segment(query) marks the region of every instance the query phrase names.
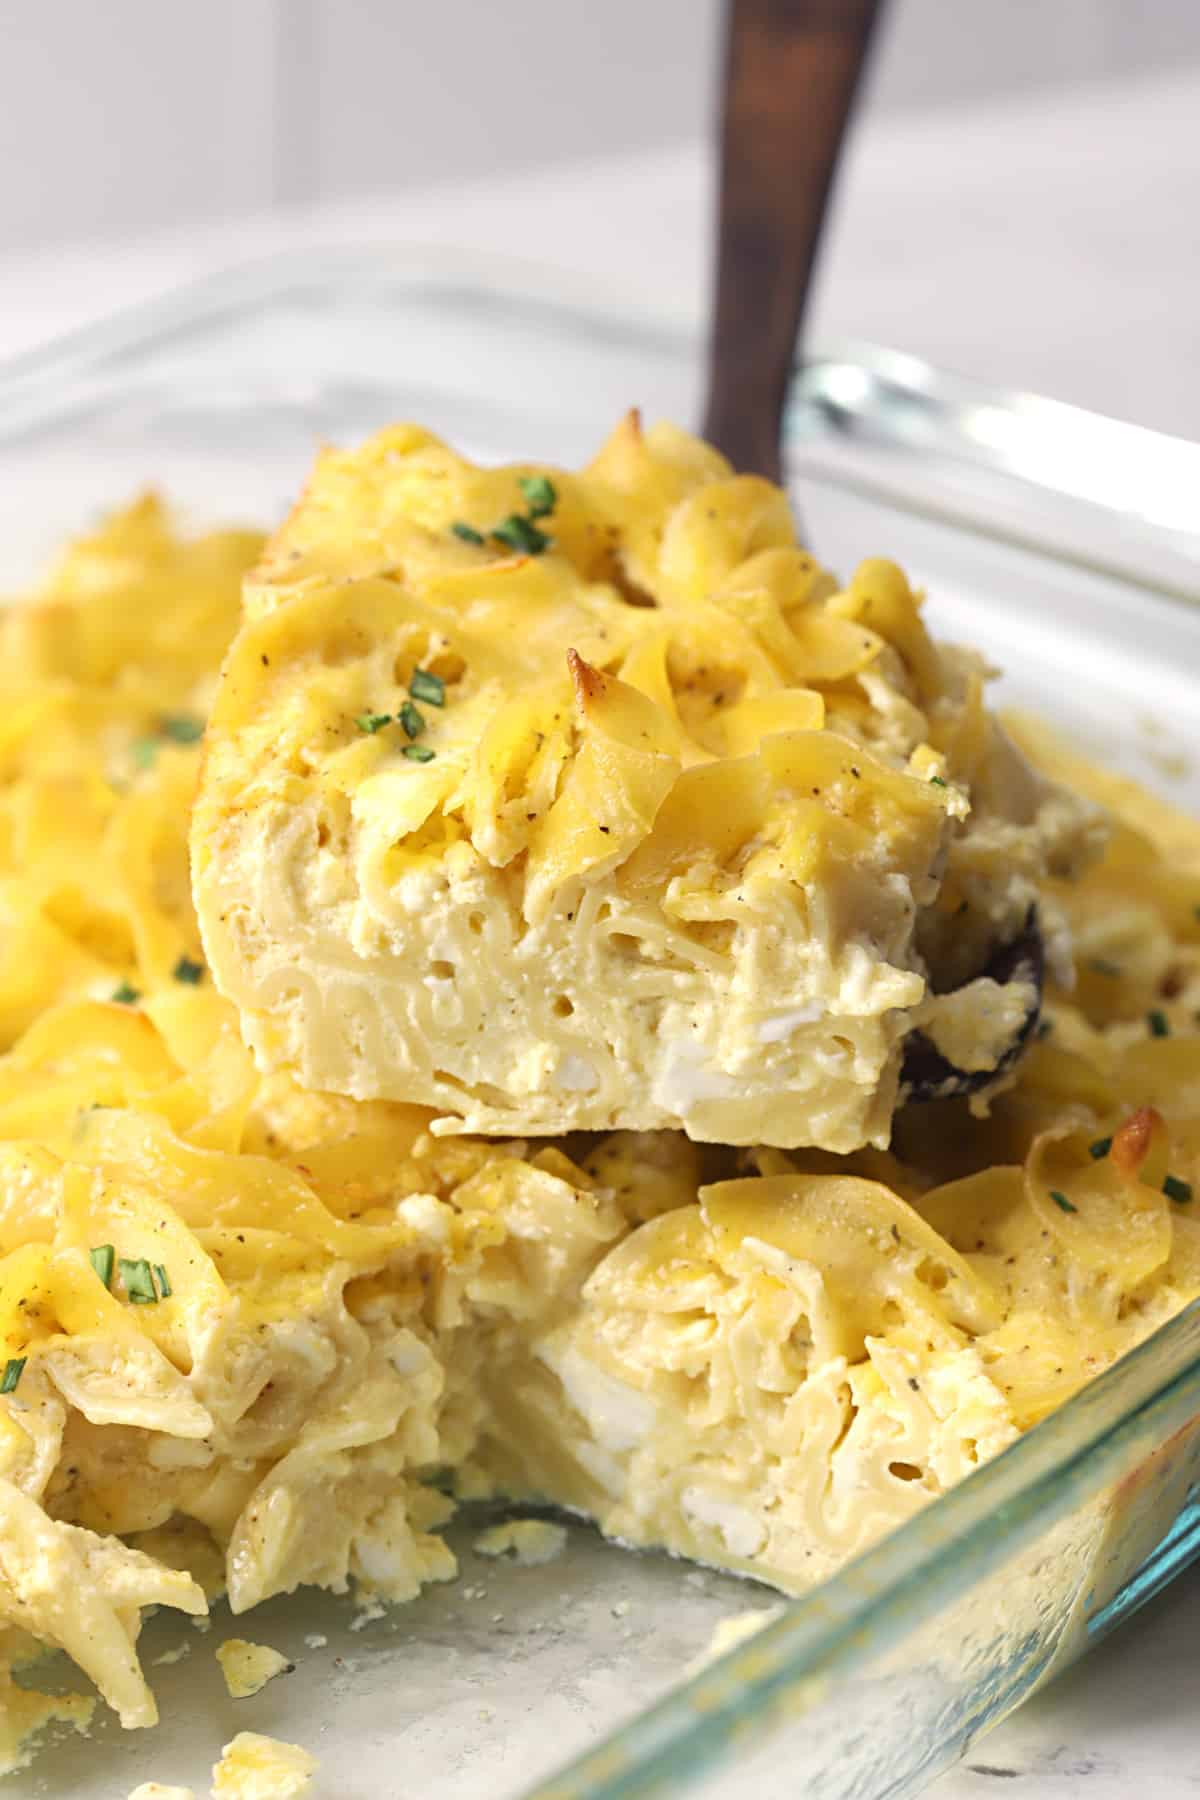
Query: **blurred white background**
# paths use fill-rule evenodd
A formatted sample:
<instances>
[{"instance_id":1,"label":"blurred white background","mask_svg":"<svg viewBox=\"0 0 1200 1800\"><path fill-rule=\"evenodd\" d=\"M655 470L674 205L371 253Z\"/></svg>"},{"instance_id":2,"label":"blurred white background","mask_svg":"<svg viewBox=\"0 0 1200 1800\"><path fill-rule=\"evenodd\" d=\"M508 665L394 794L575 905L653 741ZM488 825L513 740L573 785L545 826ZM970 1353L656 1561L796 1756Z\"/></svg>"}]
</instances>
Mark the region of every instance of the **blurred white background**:
<instances>
[{"instance_id":1,"label":"blurred white background","mask_svg":"<svg viewBox=\"0 0 1200 1800\"><path fill-rule=\"evenodd\" d=\"M336 255L342 245L384 245L522 264L532 278L573 280L592 302L703 332L710 273L721 0L0 0L0 360L197 277L284 250ZM1101 412L1200 440L1200 234L1195 225L1200 108L1200 0L890 0L822 254L809 343L863 339L895 346L993 384L1042 392Z\"/></svg>"},{"instance_id":2,"label":"blurred white background","mask_svg":"<svg viewBox=\"0 0 1200 1800\"><path fill-rule=\"evenodd\" d=\"M715 88L719 0L203 0L0 0L0 252L67 239L103 238L283 206L342 200L439 181L694 139L706 128ZM869 106L882 114L1020 92L1053 94L1099 78L1126 78L1200 61L1200 0L893 0L873 78Z\"/></svg>"}]
</instances>

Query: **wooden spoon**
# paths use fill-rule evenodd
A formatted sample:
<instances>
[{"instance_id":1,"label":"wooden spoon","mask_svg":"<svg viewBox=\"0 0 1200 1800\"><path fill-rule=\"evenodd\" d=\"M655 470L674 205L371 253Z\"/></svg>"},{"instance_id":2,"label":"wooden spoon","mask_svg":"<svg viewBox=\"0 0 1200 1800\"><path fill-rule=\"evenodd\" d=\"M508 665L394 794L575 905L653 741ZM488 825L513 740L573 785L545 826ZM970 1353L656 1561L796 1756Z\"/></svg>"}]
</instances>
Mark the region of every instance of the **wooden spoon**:
<instances>
[{"instance_id":1,"label":"wooden spoon","mask_svg":"<svg viewBox=\"0 0 1200 1800\"><path fill-rule=\"evenodd\" d=\"M838 158L884 0L730 0L724 95L716 292L709 358L705 437L725 453L736 469L782 483L784 411ZM907 1039L902 1070L903 1096L912 1102L968 1094L1003 1075L1032 1040L1040 1016L1045 952L1035 910L1011 943L997 945L980 972L999 982L1026 981L1036 997L1012 1043L994 1070L970 1073L952 1066L918 1030Z\"/></svg>"},{"instance_id":2,"label":"wooden spoon","mask_svg":"<svg viewBox=\"0 0 1200 1800\"><path fill-rule=\"evenodd\" d=\"M781 481L781 443L784 409L838 157L883 0L730 0L725 73L715 306L710 347L705 437L722 450L739 470Z\"/></svg>"}]
</instances>

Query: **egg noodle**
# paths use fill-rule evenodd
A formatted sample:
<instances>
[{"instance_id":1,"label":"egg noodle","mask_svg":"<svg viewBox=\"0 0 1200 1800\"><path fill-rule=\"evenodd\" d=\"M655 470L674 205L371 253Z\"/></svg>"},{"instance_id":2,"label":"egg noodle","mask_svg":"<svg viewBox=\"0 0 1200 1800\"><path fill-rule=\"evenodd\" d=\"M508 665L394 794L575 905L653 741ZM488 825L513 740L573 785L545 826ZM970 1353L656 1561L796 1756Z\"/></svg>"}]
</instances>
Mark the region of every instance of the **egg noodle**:
<instances>
[{"instance_id":1,"label":"egg noodle","mask_svg":"<svg viewBox=\"0 0 1200 1800\"><path fill-rule=\"evenodd\" d=\"M239 624L241 583L263 548L252 532L180 537L159 501L146 497L70 548L39 591L0 621L0 1335L0 1760L15 1766L27 1735L53 1716L82 1721L89 1703L38 1692L36 1658L64 1649L129 1728L157 1718L136 1645L146 1607L202 1614L222 1590L236 1613L306 1583L400 1601L456 1571L440 1532L459 1496L535 1496L583 1510L614 1538L668 1548L799 1592L993 1455L1200 1292L1200 829L1127 783L1096 772L1028 722L1010 728L1032 763L1112 814L1107 850L1081 873L1037 874L1040 902L1074 952L1049 991L1038 1039L985 1107L961 1098L901 1109L888 1148L833 1151L702 1144L674 1131L615 1130L546 1141L433 1135L427 1107L305 1092L287 1068L261 1074L207 965L190 896L187 838L219 663ZM846 715L872 675L925 654L916 598L891 566L874 566L870 643L843 665L858 592L814 575L796 617L812 648L804 685ZM669 524L672 553L686 569L715 529L746 540L738 505L765 506L759 483L723 494L717 525L695 506ZM246 632L288 631L261 572L250 592ZM630 538L649 559L661 526L630 510ZM660 481L662 512L679 504L652 458L638 481ZM413 505L445 502L427 467ZM550 558L533 561L530 582L560 579ZM300 546L282 535L266 575ZM494 498L477 471L474 518ZM738 626L756 644L769 610Z\"/></svg>"}]
</instances>

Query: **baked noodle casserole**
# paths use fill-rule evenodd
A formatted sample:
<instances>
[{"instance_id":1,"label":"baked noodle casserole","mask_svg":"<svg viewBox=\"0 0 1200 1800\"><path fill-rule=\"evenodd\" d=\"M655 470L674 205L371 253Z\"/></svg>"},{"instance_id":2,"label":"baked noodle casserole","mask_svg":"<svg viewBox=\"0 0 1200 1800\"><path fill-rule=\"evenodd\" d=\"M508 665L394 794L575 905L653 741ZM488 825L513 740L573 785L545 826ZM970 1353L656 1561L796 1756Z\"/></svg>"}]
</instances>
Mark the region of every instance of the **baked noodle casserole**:
<instances>
[{"instance_id":1,"label":"baked noodle casserole","mask_svg":"<svg viewBox=\"0 0 1200 1800\"><path fill-rule=\"evenodd\" d=\"M575 1509L626 1545L656 1546L796 1592L810 1586L1002 1449L1200 1292L1200 827L1064 749L1042 726L989 714L981 659L932 642L904 573L877 559L840 584L796 544L784 495L682 433L626 419L586 469L477 468L414 426L323 457L281 531L186 537L148 496L68 548L39 591L2 615L0 748L0 1761L15 1767L47 1718L85 1719L90 1702L39 1691L36 1659L63 1649L129 1728L157 1717L136 1644L146 1608L203 1614L222 1592L236 1614L307 1583L397 1602L456 1572L440 1532L459 1500L503 1496Z\"/></svg>"}]
</instances>

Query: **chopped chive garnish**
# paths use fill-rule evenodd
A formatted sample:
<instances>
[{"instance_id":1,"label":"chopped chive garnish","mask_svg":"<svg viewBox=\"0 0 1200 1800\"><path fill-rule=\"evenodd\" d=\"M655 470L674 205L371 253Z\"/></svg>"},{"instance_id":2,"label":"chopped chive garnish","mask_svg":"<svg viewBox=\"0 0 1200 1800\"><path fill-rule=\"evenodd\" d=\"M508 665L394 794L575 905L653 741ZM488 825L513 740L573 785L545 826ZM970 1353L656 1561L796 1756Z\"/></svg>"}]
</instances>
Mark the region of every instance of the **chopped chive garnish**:
<instances>
[{"instance_id":1,"label":"chopped chive garnish","mask_svg":"<svg viewBox=\"0 0 1200 1800\"><path fill-rule=\"evenodd\" d=\"M929 778L930 785L935 785L944 788L948 786L946 780L939 775L935 774Z\"/></svg>"},{"instance_id":2,"label":"chopped chive garnish","mask_svg":"<svg viewBox=\"0 0 1200 1800\"><path fill-rule=\"evenodd\" d=\"M164 1265L157 1263L153 1265L154 1274L157 1280L160 1293L163 1300L172 1296L172 1288Z\"/></svg>"},{"instance_id":3,"label":"chopped chive garnish","mask_svg":"<svg viewBox=\"0 0 1200 1800\"><path fill-rule=\"evenodd\" d=\"M164 736L174 742L183 745L190 745L199 742L203 735L205 729L203 720L191 714L166 715L161 722L161 729Z\"/></svg>"},{"instance_id":4,"label":"chopped chive garnish","mask_svg":"<svg viewBox=\"0 0 1200 1800\"><path fill-rule=\"evenodd\" d=\"M410 739L419 737L427 728L427 723L417 706L410 701L404 701L396 717Z\"/></svg>"},{"instance_id":5,"label":"chopped chive garnish","mask_svg":"<svg viewBox=\"0 0 1200 1800\"><path fill-rule=\"evenodd\" d=\"M1039 1041L1043 1041L1050 1036L1053 1030L1053 1022L1049 1019L1042 1018L1038 1024L1035 1033L1035 1038Z\"/></svg>"},{"instance_id":6,"label":"chopped chive garnish","mask_svg":"<svg viewBox=\"0 0 1200 1800\"><path fill-rule=\"evenodd\" d=\"M491 531L491 537L514 551L532 556L541 554L553 541L530 519L520 514L512 514Z\"/></svg>"},{"instance_id":7,"label":"chopped chive garnish","mask_svg":"<svg viewBox=\"0 0 1200 1800\"><path fill-rule=\"evenodd\" d=\"M1193 1197L1192 1183L1169 1174L1163 1180L1162 1191L1170 1200L1180 1203L1186 1203L1191 1201Z\"/></svg>"},{"instance_id":8,"label":"chopped chive garnish","mask_svg":"<svg viewBox=\"0 0 1200 1800\"><path fill-rule=\"evenodd\" d=\"M1093 1159L1098 1161L1104 1159L1108 1155L1112 1145L1112 1137L1108 1136L1093 1141L1089 1146L1089 1154Z\"/></svg>"},{"instance_id":9,"label":"chopped chive garnish","mask_svg":"<svg viewBox=\"0 0 1200 1800\"><path fill-rule=\"evenodd\" d=\"M132 759L138 769L148 769L153 766L160 743L165 740L181 745L195 745L203 737L205 726L203 719L188 713L164 715L159 722L157 735L136 739L131 748Z\"/></svg>"},{"instance_id":10,"label":"chopped chive garnish","mask_svg":"<svg viewBox=\"0 0 1200 1800\"><path fill-rule=\"evenodd\" d=\"M158 1296L155 1288L153 1275L149 1261L144 1258L132 1259L118 1258L118 1267L129 1301L133 1304L152 1304L157 1302Z\"/></svg>"},{"instance_id":11,"label":"chopped chive garnish","mask_svg":"<svg viewBox=\"0 0 1200 1800\"><path fill-rule=\"evenodd\" d=\"M410 693L414 699L439 707L445 705L445 684L440 676L416 667L408 684Z\"/></svg>"},{"instance_id":12,"label":"chopped chive garnish","mask_svg":"<svg viewBox=\"0 0 1200 1800\"><path fill-rule=\"evenodd\" d=\"M546 476L519 477L518 484L528 505L530 518L536 519L547 515L552 512L557 502L557 493L553 484Z\"/></svg>"},{"instance_id":13,"label":"chopped chive garnish","mask_svg":"<svg viewBox=\"0 0 1200 1800\"><path fill-rule=\"evenodd\" d=\"M1194 904L1192 908L1192 912L1193 918L1200 923L1200 904Z\"/></svg>"},{"instance_id":14,"label":"chopped chive garnish","mask_svg":"<svg viewBox=\"0 0 1200 1800\"><path fill-rule=\"evenodd\" d=\"M112 1002L119 1004L132 1006L137 1004L141 997L141 991L124 980L113 992L111 996Z\"/></svg>"},{"instance_id":15,"label":"chopped chive garnish","mask_svg":"<svg viewBox=\"0 0 1200 1800\"><path fill-rule=\"evenodd\" d=\"M1165 1013L1160 1009L1152 1009L1147 1015L1147 1023L1152 1037L1161 1039L1169 1036L1169 1024Z\"/></svg>"},{"instance_id":16,"label":"chopped chive garnish","mask_svg":"<svg viewBox=\"0 0 1200 1800\"><path fill-rule=\"evenodd\" d=\"M1107 959L1100 957L1089 958L1088 967L1095 973L1111 978L1120 977L1121 971L1120 966Z\"/></svg>"},{"instance_id":17,"label":"chopped chive garnish","mask_svg":"<svg viewBox=\"0 0 1200 1800\"><path fill-rule=\"evenodd\" d=\"M191 959L185 954L179 958L172 972L174 979L181 983L194 986L199 985L203 978L204 972L204 964Z\"/></svg>"},{"instance_id":18,"label":"chopped chive garnish","mask_svg":"<svg viewBox=\"0 0 1200 1800\"><path fill-rule=\"evenodd\" d=\"M453 521L448 529L461 540L481 547L489 538L520 554L539 555L554 541L536 525L535 521L551 514L556 506L558 497L554 484L544 475L518 477L518 485L528 508L527 514L512 513L485 534L463 521Z\"/></svg>"},{"instance_id":19,"label":"chopped chive garnish","mask_svg":"<svg viewBox=\"0 0 1200 1800\"><path fill-rule=\"evenodd\" d=\"M1060 1190L1050 1190L1050 1196L1054 1203L1065 1213L1075 1213L1079 1210Z\"/></svg>"},{"instance_id":20,"label":"chopped chive garnish","mask_svg":"<svg viewBox=\"0 0 1200 1800\"><path fill-rule=\"evenodd\" d=\"M94 1247L89 1250L89 1259L96 1274L106 1288L110 1290L115 1262L115 1249L111 1243Z\"/></svg>"},{"instance_id":21,"label":"chopped chive garnish","mask_svg":"<svg viewBox=\"0 0 1200 1800\"><path fill-rule=\"evenodd\" d=\"M373 735L387 725L392 722L392 715L384 713L366 714L356 716L354 723L359 730L369 735Z\"/></svg>"},{"instance_id":22,"label":"chopped chive garnish","mask_svg":"<svg viewBox=\"0 0 1200 1800\"><path fill-rule=\"evenodd\" d=\"M414 743L402 745L402 754L411 761L424 764L433 760L435 756L434 750L427 746Z\"/></svg>"},{"instance_id":23,"label":"chopped chive garnish","mask_svg":"<svg viewBox=\"0 0 1200 1800\"><path fill-rule=\"evenodd\" d=\"M7 1360L0 1383L0 1395L8 1395L16 1390L27 1360L26 1356Z\"/></svg>"}]
</instances>

